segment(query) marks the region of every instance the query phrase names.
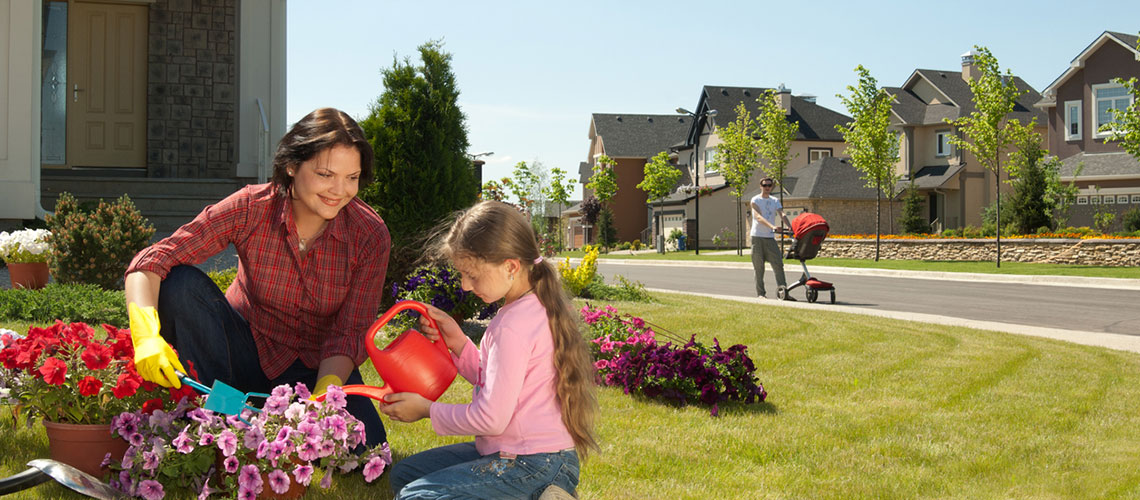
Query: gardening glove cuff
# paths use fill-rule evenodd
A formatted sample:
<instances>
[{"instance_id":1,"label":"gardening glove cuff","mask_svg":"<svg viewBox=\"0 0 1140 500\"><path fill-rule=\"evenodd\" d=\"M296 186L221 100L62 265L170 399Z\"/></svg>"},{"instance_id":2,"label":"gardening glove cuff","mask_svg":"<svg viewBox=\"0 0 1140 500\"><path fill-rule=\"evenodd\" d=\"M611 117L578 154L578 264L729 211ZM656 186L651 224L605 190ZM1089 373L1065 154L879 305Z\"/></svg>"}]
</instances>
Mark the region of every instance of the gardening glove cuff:
<instances>
[{"instance_id":1,"label":"gardening glove cuff","mask_svg":"<svg viewBox=\"0 0 1140 500\"><path fill-rule=\"evenodd\" d=\"M343 380L338 376L334 374L327 374L316 381L310 400L314 400L325 393L330 385L343 386Z\"/></svg>"},{"instance_id":2,"label":"gardening glove cuff","mask_svg":"<svg viewBox=\"0 0 1140 500\"><path fill-rule=\"evenodd\" d=\"M140 307L133 302L128 305L131 335L135 353L134 360L137 371L143 379L165 387L181 388L181 382L175 371L186 373L171 346L159 335L160 325L158 316L154 307Z\"/></svg>"}]
</instances>

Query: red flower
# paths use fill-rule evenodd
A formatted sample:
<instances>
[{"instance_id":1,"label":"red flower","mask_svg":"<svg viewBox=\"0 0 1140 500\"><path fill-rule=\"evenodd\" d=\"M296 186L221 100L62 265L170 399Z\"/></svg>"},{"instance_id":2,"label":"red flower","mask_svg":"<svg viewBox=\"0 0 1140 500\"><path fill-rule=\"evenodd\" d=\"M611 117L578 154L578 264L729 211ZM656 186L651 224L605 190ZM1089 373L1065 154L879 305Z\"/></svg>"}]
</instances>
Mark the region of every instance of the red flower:
<instances>
[{"instance_id":1,"label":"red flower","mask_svg":"<svg viewBox=\"0 0 1140 500\"><path fill-rule=\"evenodd\" d=\"M91 376L87 376L82 380L80 381L78 385L81 396L92 396L98 394L103 385L103 382Z\"/></svg>"},{"instance_id":2,"label":"red flower","mask_svg":"<svg viewBox=\"0 0 1140 500\"><path fill-rule=\"evenodd\" d=\"M63 385L67 369L66 363L54 357L48 357L38 371L42 376L45 382L52 385Z\"/></svg>"},{"instance_id":3,"label":"red flower","mask_svg":"<svg viewBox=\"0 0 1140 500\"><path fill-rule=\"evenodd\" d=\"M91 343L81 356L82 359L88 368L92 370L100 370L107 367L111 361L112 351L110 347L102 344Z\"/></svg>"},{"instance_id":4,"label":"red flower","mask_svg":"<svg viewBox=\"0 0 1140 500\"><path fill-rule=\"evenodd\" d=\"M152 414L155 410L159 410L163 409L163 403L162 399L158 398L154 398L146 401L142 406L141 412L145 414Z\"/></svg>"},{"instance_id":5,"label":"red flower","mask_svg":"<svg viewBox=\"0 0 1140 500\"><path fill-rule=\"evenodd\" d=\"M134 395L137 391L140 385L140 376L129 373L123 373L118 376L116 385L113 389L113 393L117 399L121 399Z\"/></svg>"},{"instance_id":6,"label":"red flower","mask_svg":"<svg viewBox=\"0 0 1140 500\"><path fill-rule=\"evenodd\" d=\"M24 349L17 354L14 361L15 361L16 368L30 368L36 363L41 353L41 350L30 345L24 347Z\"/></svg>"}]
</instances>

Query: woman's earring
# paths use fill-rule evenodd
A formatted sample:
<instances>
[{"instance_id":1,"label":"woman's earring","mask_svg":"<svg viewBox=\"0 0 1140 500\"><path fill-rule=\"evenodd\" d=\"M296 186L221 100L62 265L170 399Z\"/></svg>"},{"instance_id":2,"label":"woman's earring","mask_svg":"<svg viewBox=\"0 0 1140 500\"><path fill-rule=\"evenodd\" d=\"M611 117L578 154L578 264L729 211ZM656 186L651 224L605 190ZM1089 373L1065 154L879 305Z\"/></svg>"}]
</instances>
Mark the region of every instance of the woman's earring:
<instances>
[{"instance_id":1,"label":"woman's earring","mask_svg":"<svg viewBox=\"0 0 1140 500\"><path fill-rule=\"evenodd\" d=\"M294 176L294 171L290 169L290 170L287 171L288 175L292 176L293 174Z\"/></svg>"},{"instance_id":2,"label":"woman's earring","mask_svg":"<svg viewBox=\"0 0 1140 500\"><path fill-rule=\"evenodd\" d=\"M509 276L509 281L511 281L513 282L514 273L510 273Z\"/></svg>"}]
</instances>

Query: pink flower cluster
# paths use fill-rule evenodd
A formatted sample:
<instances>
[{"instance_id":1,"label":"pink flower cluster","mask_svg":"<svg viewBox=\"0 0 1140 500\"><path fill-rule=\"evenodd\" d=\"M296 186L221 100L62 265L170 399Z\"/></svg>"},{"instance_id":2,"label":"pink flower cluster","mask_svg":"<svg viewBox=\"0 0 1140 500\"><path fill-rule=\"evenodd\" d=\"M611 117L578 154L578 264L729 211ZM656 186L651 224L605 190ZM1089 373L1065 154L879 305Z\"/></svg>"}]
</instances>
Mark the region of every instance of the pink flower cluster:
<instances>
[{"instance_id":1,"label":"pink flower cluster","mask_svg":"<svg viewBox=\"0 0 1140 500\"><path fill-rule=\"evenodd\" d=\"M391 463L391 454L387 443L359 455L355 452L364 441L364 425L347 412L345 394L339 387L330 385L325 403L310 401L308 388L300 383L293 387L282 385L275 388L259 413L247 410L241 415L226 416L184 403L169 414L159 410L147 415L141 412L122 413L112 421L112 431L127 440L131 446L117 468L121 471L112 484L125 493L149 499L163 498L171 487L194 492L200 499L219 492L243 498L256 498L267 487L278 495L287 492L293 483L309 486L317 469L324 469L321 488L330 488L334 472L347 473L363 465L364 480L372 483ZM211 479L221 484L210 486Z\"/></svg>"}]
</instances>

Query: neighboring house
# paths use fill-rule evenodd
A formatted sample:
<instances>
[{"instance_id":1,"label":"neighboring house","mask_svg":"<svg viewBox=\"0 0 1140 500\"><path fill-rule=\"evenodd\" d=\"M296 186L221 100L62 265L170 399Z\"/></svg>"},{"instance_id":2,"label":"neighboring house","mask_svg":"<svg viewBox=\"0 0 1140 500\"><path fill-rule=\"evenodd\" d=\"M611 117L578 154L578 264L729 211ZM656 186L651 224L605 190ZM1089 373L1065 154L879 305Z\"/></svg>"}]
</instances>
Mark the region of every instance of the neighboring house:
<instances>
[{"instance_id":1,"label":"neighboring house","mask_svg":"<svg viewBox=\"0 0 1140 500\"><path fill-rule=\"evenodd\" d=\"M1061 176L1063 181L1075 181L1080 191L1070 216L1070 225L1093 226L1093 214L1098 210L1119 214L1140 206L1140 161L1126 153L1118 145L1105 141L1109 134L1100 130L1103 126L1111 124L1113 118L1108 109L1126 109L1132 102L1132 95L1122 86L1113 82L1114 78L1140 77L1140 52L1137 48L1138 36L1106 31L1072 60L1066 71L1044 90L1044 97L1035 105L1048 114L1048 150L1062 160ZM1079 177L1075 175L1079 166Z\"/></svg>"},{"instance_id":2,"label":"neighboring house","mask_svg":"<svg viewBox=\"0 0 1140 500\"><path fill-rule=\"evenodd\" d=\"M892 126L900 131L900 160L896 167L903 178L902 187L912 178L920 192L926 197L928 217L933 230L947 229L981 225L981 210L995 201L997 189L994 174L981 165L971 153L953 147L947 138L960 132L944 121L966 116L975 111L972 92L967 82L979 74L972 52L962 55L962 71L916 69L901 87L884 87L894 98ZM1046 115L1032 106L1041 99L1039 93L1015 75L1014 82L1017 88L1027 92L1019 97L1008 119L1016 119L1024 124L1036 119L1036 130L1044 136ZM1012 192L1012 187L1002 182L1002 192ZM1002 172L1003 181L1008 175Z\"/></svg>"},{"instance_id":3,"label":"neighboring house","mask_svg":"<svg viewBox=\"0 0 1140 500\"><path fill-rule=\"evenodd\" d=\"M644 165L660 152L667 152L671 146L681 140L690 127L691 117L674 114L662 115L593 113L589 129L590 149L588 161L580 164L580 179L584 186L588 182L596 159L604 153L616 162L615 168L618 187L617 194L608 202L613 215L618 241L640 240L649 244L652 233L649 201L645 192L636 187L644 179ZM584 200L593 197L593 191L584 187ZM587 241L596 241L596 231L590 229Z\"/></svg>"},{"instance_id":4,"label":"neighboring house","mask_svg":"<svg viewBox=\"0 0 1140 500\"><path fill-rule=\"evenodd\" d=\"M189 220L207 204L213 203L245 184L268 178L274 144L285 132L285 0L132 0L98 1L0 0L0 221L39 218L52 209L60 192L69 191L82 200L115 199L126 192L160 230L169 230Z\"/></svg>"},{"instance_id":5,"label":"neighboring house","mask_svg":"<svg viewBox=\"0 0 1140 500\"><path fill-rule=\"evenodd\" d=\"M711 246L715 235L725 236L748 230L747 195L737 206L736 198L732 196L722 174L711 167L715 163L718 145L722 142L715 131L717 126L725 126L737 119L736 107L743 101L754 118L760 114L758 99L766 88L703 86L694 113L703 118L689 127L683 143L673 146L679 160L696 178L701 193L698 209L697 188L684 189L667 199L667 203L682 208L685 232L691 245L697 231L696 217L699 210L699 233L701 247ZM790 90L781 86L777 92L788 120L798 122L799 130L790 148L791 159L785 169L785 176L789 176L814 161L835 156L845 156L846 146L835 126L848 124L852 118L818 105L813 96L793 96ZM743 192L748 193L759 192L759 181L766 175L758 168ZM744 224L737 230L737 211L741 211ZM704 118L710 110L717 110L714 116ZM666 224L666 232L671 226ZM745 238L746 246L750 240Z\"/></svg>"},{"instance_id":6,"label":"neighboring house","mask_svg":"<svg viewBox=\"0 0 1140 500\"><path fill-rule=\"evenodd\" d=\"M870 188L847 158L830 157L815 161L787 176L784 181L787 191L784 195L785 212L789 220L805 211L819 214L827 220L832 234L874 234L876 230L876 189ZM902 202L896 199L893 203L884 195L881 200L881 232L885 234L892 233L892 221L896 227L901 214ZM760 193L758 189L747 194L748 199Z\"/></svg>"}]
</instances>

